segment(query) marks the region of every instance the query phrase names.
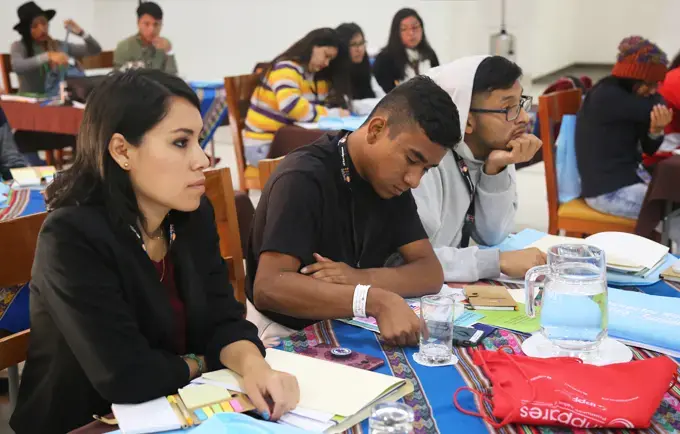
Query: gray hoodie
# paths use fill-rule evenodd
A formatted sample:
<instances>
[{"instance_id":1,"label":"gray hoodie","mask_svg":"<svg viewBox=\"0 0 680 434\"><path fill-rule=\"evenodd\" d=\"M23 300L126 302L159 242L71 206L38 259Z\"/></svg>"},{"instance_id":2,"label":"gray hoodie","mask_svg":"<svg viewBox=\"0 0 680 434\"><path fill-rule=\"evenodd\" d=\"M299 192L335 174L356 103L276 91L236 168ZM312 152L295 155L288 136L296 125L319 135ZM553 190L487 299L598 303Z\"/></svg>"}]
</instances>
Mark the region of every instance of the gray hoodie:
<instances>
[{"instance_id":1,"label":"gray hoodie","mask_svg":"<svg viewBox=\"0 0 680 434\"><path fill-rule=\"evenodd\" d=\"M419 187L413 191L419 214L436 254L442 265L446 282L472 282L486 278L494 278L500 275L499 253L498 249L481 249L476 246L459 249L463 224L470 202L470 194L451 152L455 152L466 161L475 189L475 225L471 237L477 244L488 246L498 244L508 236L513 226L517 207L516 174L514 165L509 166L497 175L487 175L482 170L483 162L475 159L469 147L462 141L454 150L446 155L437 168L430 170L422 179ZM478 66L486 56L470 56L435 68L425 73L450 94L459 111L463 136L472 96L473 81Z\"/></svg>"}]
</instances>

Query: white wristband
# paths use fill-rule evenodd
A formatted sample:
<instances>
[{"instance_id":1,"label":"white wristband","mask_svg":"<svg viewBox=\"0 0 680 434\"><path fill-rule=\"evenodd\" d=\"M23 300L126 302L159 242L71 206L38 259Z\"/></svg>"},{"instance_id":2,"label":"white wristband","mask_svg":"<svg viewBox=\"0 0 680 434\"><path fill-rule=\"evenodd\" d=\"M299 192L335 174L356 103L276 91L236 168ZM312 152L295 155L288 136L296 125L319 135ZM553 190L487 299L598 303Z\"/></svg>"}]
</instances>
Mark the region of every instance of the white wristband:
<instances>
[{"instance_id":1,"label":"white wristband","mask_svg":"<svg viewBox=\"0 0 680 434\"><path fill-rule=\"evenodd\" d=\"M366 310L367 296L370 285L360 285L355 286L353 301L353 313L355 317L363 318L367 318Z\"/></svg>"}]
</instances>

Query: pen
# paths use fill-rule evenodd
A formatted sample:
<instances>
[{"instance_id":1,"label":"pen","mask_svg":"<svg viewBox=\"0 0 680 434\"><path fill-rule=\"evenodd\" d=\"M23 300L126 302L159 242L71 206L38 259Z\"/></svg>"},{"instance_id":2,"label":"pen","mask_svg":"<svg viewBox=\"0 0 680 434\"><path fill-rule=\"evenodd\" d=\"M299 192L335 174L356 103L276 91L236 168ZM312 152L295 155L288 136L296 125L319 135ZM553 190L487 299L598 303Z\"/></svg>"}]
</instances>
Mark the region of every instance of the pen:
<instances>
[{"instance_id":1,"label":"pen","mask_svg":"<svg viewBox=\"0 0 680 434\"><path fill-rule=\"evenodd\" d=\"M198 421L194 421L194 419L192 418L190 413L181 399L178 400L176 399L177 404L181 412L187 421L190 426L192 426L198 423Z\"/></svg>"},{"instance_id":2,"label":"pen","mask_svg":"<svg viewBox=\"0 0 680 434\"><path fill-rule=\"evenodd\" d=\"M189 425L187 420L183 415L179 408L178 404L174 397L175 396L168 396L167 399L176 415L176 416L180 422L182 429L186 429Z\"/></svg>"}]
</instances>

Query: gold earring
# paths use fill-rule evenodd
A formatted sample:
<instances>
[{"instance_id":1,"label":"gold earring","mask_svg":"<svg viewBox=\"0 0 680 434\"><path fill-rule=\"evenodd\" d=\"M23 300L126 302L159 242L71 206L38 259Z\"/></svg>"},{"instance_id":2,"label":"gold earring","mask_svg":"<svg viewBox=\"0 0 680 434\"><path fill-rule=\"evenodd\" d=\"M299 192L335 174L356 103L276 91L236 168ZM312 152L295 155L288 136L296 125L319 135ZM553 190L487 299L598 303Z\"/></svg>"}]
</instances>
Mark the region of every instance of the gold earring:
<instances>
[{"instance_id":1,"label":"gold earring","mask_svg":"<svg viewBox=\"0 0 680 434\"><path fill-rule=\"evenodd\" d=\"M126 163L125 161L124 166L126 169L129 167L129 163L127 162Z\"/></svg>"}]
</instances>

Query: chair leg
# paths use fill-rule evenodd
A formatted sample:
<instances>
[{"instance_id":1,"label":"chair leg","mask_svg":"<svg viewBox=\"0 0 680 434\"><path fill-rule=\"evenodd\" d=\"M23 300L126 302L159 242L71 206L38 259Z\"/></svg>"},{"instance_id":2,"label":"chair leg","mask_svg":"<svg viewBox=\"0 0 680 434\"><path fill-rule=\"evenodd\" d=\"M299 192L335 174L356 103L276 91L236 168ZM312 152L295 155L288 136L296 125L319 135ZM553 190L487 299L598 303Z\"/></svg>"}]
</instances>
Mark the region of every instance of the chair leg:
<instances>
[{"instance_id":1,"label":"chair leg","mask_svg":"<svg viewBox=\"0 0 680 434\"><path fill-rule=\"evenodd\" d=\"M19 374L18 365L8 367L8 372L9 394L10 409L13 410L16 405L18 397L19 383Z\"/></svg>"}]
</instances>

